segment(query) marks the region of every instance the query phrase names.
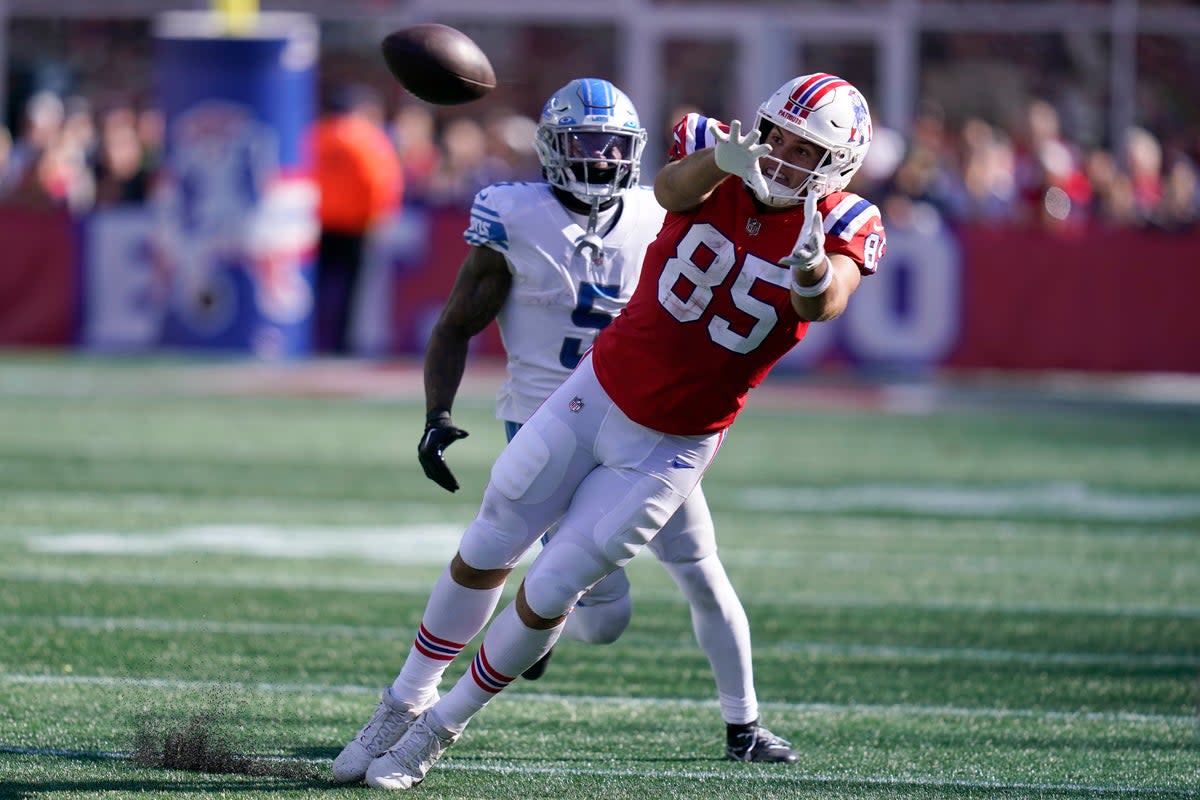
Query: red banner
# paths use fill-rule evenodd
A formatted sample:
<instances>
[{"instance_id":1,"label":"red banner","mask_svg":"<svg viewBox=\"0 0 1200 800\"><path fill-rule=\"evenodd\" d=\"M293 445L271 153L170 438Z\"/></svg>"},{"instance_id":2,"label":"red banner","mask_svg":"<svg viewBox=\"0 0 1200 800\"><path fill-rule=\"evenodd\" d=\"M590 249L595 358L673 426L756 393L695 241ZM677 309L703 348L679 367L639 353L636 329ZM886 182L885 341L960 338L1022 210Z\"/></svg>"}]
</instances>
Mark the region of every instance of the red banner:
<instances>
[{"instance_id":1,"label":"red banner","mask_svg":"<svg viewBox=\"0 0 1200 800\"><path fill-rule=\"evenodd\" d=\"M1073 239L1025 229L968 228L962 231L962 323L957 345L944 364L955 367L1035 370L1039 369L1200 372L1200 231L1178 234L1124 230L1097 230Z\"/></svg>"},{"instance_id":2,"label":"red banner","mask_svg":"<svg viewBox=\"0 0 1200 800\"><path fill-rule=\"evenodd\" d=\"M67 346L73 342L78 320L78 284L75 263L75 241L73 223L64 210L35 208L7 205L0 209L0 346L35 347Z\"/></svg>"},{"instance_id":3,"label":"red banner","mask_svg":"<svg viewBox=\"0 0 1200 800\"><path fill-rule=\"evenodd\" d=\"M969 227L928 231L895 227L879 274L866 280L844 316L817 327L779 367L780 371L813 369L834 361L895 369L941 367L972 369L1200 373L1200 315L1194 307L1200 297L1200 231L1177 234L1132 230L1096 230L1069 237L1018 228ZM4 207L0 221L0 346L66 346L80 330L84 347L156 348L162 311L158 294L142 290L153 267L137 260L148 249L138 244L153 228L147 209L142 224L125 220L122 235L86 250L82 267L93 289L79 301L75 224L63 213ZM380 337L383 353L420 357L468 248L461 235L469 217L464 209L406 209L396 239L378 243L390 292L390 319ZM471 342L474 353L496 355L503 352L495 324ZM111 298L96 287L123 291Z\"/></svg>"}]
</instances>

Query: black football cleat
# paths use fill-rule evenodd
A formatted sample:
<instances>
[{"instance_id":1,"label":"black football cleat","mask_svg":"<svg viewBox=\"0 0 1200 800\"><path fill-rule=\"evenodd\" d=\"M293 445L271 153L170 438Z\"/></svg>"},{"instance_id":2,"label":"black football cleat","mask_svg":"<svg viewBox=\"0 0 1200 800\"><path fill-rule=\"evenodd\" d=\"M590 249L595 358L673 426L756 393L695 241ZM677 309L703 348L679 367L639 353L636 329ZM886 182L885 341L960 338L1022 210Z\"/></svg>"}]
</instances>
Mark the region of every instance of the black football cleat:
<instances>
[{"instance_id":1,"label":"black football cleat","mask_svg":"<svg viewBox=\"0 0 1200 800\"><path fill-rule=\"evenodd\" d=\"M520 675L527 680L537 680L543 675L554 650L552 648L546 654Z\"/></svg>"},{"instance_id":2,"label":"black football cleat","mask_svg":"<svg viewBox=\"0 0 1200 800\"><path fill-rule=\"evenodd\" d=\"M766 728L756 724L745 726L727 725L727 740L726 755L729 759L746 762L775 763L796 763L799 759L798 755L791 747L790 742L774 734Z\"/></svg>"}]
</instances>

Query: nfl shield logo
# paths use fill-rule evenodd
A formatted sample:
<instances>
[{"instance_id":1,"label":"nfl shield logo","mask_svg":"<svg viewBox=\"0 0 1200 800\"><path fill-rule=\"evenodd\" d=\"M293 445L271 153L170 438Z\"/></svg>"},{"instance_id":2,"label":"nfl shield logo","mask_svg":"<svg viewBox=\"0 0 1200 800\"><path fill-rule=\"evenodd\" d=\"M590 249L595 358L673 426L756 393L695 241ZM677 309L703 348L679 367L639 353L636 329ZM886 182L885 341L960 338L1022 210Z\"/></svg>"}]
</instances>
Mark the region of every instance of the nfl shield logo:
<instances>
[{"instance_id":1,"label":"nfl shield logo","mask_svg":"<svg viewBox=\"0 0 1200 800\"><path fill-rule=\"evenodd\" d=\"M761 223L755 218L749 218L746 223L746 231L748 235L755 236L761 231Z\"/></svg>"},{"instance_id":2,"label":"nfl shield logo","mask_svg":"<svg viewBox=\"0 0 1200 800\"><path fill-rule=\"evenodd\" d=\"M583 399L576 395L570 402L568 407L571 412L578 413L584 407L584 403Z\"/></svg>"}]
</instances>

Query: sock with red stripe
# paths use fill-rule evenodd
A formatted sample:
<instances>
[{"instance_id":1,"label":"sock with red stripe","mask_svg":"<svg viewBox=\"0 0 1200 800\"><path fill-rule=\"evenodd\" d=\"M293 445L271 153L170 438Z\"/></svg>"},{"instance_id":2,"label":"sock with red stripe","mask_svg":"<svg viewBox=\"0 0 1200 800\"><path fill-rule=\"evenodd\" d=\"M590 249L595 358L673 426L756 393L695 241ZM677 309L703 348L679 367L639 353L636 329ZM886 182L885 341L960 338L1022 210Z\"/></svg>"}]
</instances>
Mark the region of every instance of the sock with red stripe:
<instances>
[{"instance_id":1,"label":"sock with red stripe","mask_svg":"<svg viewBox=\"0 0 1200 800\"><path fill-rule=\"evenodd\" d=\"M428 601L417 636L402 669L392 685L392 694L397 700L412 702L419 706L428 705L435 697L436 690L446 669L465 646L483 629L494 610L503 591L503 586L483 590L464 587L451 579L448 567L436 583Z\"/></svg>"},{"instance_id":2,"label":"sock with red stripe","mask_svg":"<svg viewBox=\"0 0 1200 800\"><path fill-rule=\"evenodd\" d=\"M436 713L439 720L451 731L461 732L474 715L513 680L549 651L561 633L562 625L546 630L528 628L519 618L514 603L510 603L496 617L488 629L483 642L470 668L437 704Z\"/></svg>"}]
</instances>

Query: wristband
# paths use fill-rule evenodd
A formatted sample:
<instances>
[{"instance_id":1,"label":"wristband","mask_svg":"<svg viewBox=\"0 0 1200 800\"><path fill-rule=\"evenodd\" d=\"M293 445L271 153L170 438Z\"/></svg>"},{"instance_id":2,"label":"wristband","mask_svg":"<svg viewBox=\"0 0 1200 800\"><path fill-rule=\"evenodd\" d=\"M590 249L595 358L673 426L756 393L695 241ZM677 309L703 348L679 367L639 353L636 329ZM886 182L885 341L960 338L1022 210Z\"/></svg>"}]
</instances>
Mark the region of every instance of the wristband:
<instances>
[{"instance_id":1,"label":"wristband","mask_svg":"<svg viewBox=\"0 0 1200 800\"><path fill-rule=\"evenodd\" d=\"M799 284L795 278L795 273L793 272L790 290L805 298L813 298L825 293L833 282L833 268L831 263L826 255L826 270L823 276L816 284L807 286Z\"/></svg>"}]
</instances>

